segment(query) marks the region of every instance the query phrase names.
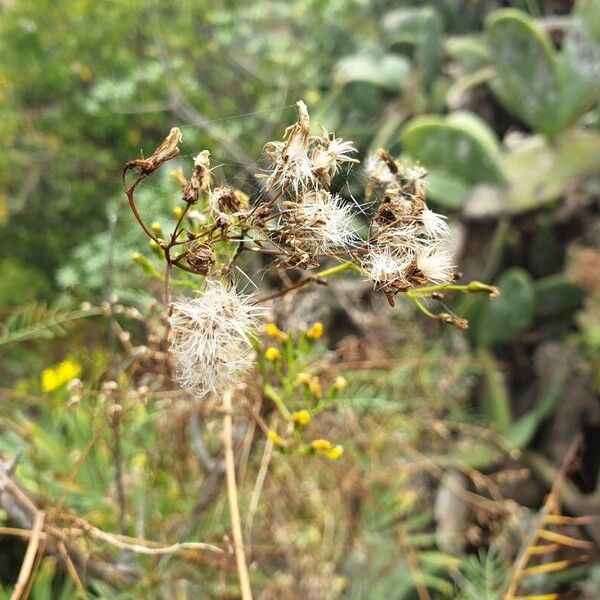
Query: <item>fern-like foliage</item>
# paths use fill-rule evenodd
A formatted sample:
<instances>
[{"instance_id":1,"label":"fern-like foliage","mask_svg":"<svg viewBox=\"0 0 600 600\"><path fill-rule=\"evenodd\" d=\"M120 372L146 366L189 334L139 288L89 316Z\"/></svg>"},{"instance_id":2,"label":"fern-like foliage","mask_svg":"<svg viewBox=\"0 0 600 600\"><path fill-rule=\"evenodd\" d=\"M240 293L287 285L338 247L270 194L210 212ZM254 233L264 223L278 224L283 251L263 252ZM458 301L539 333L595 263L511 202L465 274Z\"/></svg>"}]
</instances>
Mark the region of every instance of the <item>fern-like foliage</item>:
<instances>
[{"instance_id":1,"label":"fern-like foliage","mask_svg":"<svg viewBox=\"0 0 600 600\"><path fill-rule=\"evenodd\" d=\"M38 304L34 304L18 308L6 317L4 321L0 323L0 347L10 344L40 339L51 339L65 334L70 323L79 319L102 314L99 308L80 309L67 311Z\"/></svg>"},{"instance_id":2,"label":"fern-like foliage","mask_svg":"<svg viewBox=\"0 0 600 600\"><path fill-rule=\"evenodd\" d=\"M501 600L503 591L507 583L509 572L509 566L501 552L493 546L488 550L481 550L478 555L470 557L464 561L462 571L464 578L463 588L458 600Z\"/></svg>"}]
</instances>

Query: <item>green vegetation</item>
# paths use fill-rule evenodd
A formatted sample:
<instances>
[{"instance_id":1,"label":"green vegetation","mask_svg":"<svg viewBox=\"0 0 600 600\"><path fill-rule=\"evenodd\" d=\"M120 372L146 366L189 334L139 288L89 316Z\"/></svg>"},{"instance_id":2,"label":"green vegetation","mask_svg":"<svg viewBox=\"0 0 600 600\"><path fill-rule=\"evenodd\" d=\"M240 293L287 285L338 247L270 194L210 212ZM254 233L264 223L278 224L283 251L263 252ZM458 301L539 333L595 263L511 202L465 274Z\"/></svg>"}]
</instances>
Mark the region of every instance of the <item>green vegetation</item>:
<instances>
[{"instance_id":1,"label":"green vegetation","mask_svg":"<svg viewBox=\"0 0 600 600\"><path fill-rule=\"evenodd\" d=\"M599 533L600 333L600 1L567 3L431 0L396 3L387 0L201 1L0 1L0 231L0 598L244 598L227 459L234 456L243 549L254 598L552 600L558 592L589 600L597 597ZM285 257L262 245L252 208L264 203L271 145L295 119L298 99L310 109L311 135L354 141L358 152L331 170L331 195L350 207L358 241L341 264L302 249L300 220L283 232L275 247L294 249ZM249 341L254 362L223 406L227 392L195 398L177 385L164 298L196 297L208 272L262 297L277 296ZM435 286L415 269L405 290L370 274L360 248L372 249L371 224L388 227L385 194L353 159L379 156L386 166L400 169L398 195L444 213L461 278ZM183 134L178 153L135 187L135 206L151 235L144 237L123 193L121 170L133 158L124 186L130 185L173 126ZM181 202L192 180L203 177L197 154L209 149L211 174L199 183L194 201ZM225 204L210 208L216 183L230 191ZM269 208L294 200L283 185Z\"/></svg>"}]
</instances>

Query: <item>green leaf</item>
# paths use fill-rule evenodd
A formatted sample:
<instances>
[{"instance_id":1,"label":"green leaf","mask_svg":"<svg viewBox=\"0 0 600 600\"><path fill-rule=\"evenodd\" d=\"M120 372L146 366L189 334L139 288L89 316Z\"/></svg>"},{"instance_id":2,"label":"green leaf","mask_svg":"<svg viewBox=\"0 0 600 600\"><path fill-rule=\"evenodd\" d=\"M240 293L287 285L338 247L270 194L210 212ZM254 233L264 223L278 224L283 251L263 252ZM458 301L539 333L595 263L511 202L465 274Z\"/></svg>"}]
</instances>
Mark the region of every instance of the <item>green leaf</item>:
<instances>
[{"instance_id":1,"label":"green leaf","mask_svg":"<svg viewBox=\"0 0 600 600\"><path fill-rule=\"evenodd\" d=\"M580 114L591 107L600 98L600 17L600 2L596 0L584 0L579 2L571 17L562 48L558 57L562 88L562 97L560 121L566 126L576 121Z\"/></svg>"},{"instance_id":2,"label":"green leaf","mask_svg":"<svg viewBox=\"0 0 600 600\"><path fill-rule=\"evenodd\" d=\"M535 407L516 421L512 426L506 436L508 441L516 448L525 448L533 438L543 421L551 415L562 392L568 370L568 363L562 363L559 368L542 392Z\"/></svg>"},{"instance_id":3,"label":"green leaf","mask_svg":"<svg viewBox=\"0 0 600 600\"><path fill-rule=\"evenodd\" d=\"M422 73L425 88L429 88L442 63L443 55L443 23L438 11L431 7L413 7L393 10L385 15L382 22L383 27L391 44L407 43L415 46L414 60Z\"/></svg>"},{"instance_id":4,"label":"green leaf","mask_svg":"<svg viewBox=\"0 0 600 600\"><path fill-rule=\"evenodd\" d=\"M492 58L496 71L496 75L492 82L492 90L500 102L513 114L535 129L551 137L555 135L559 126L557 118L561 100L559 71L554 49L548 36L524 13L515 9L503 9L494 12L488 19L486 25Z\"/></svg>"},{"instance_id":5,"label":"green leaf","mask_svg":"<svg viewBox=\"0 0 600 600\"><path fill-rule=\"evenodd\" d=\"M467 73L478 71L490 65L491 61L491 55L487 46L484 42L481 36L467 35L447 38L445 42L445 51L454 61L458 62Z\"/></svg>"},{"instance_id":6,"label":"green leaf","mask_svg":"<svg viewBox=\"0 0 600 600\"><path fill-rule=\"evenodd\" d=\"M498 143L492 130L478 117L471 113L458 111L448 117L434 116L424 116L413 119L403 130L400 137L404 149L414 159L421 161L426 168L436 169L468 183L486 182L499 183L503 181L504 177L499 161L499 150Z\"/></svg>"},{"instance_id":7,"label":"green leaf","mask_svg":"<svg viewBox=\"0 0 600 600\"><path fill-rule=\"evenodd\" d=\"M404 57L391 53L380 56L373 54L359 54L346 57L338 62L336 68L336 80L343 85L351 82L364 82L393 91L399 90L410 72L410 62Z\"/></svg>"},{"instance_id":8,"label":"green leaf","mask_svg":"<svg viewBox=\"0 0 600 600\"><path fill-rule=\"evenodd\" d=\"M501 295L497 298L482 298L483 306L478 314L471 321L471 335L477 346L492 346L509 342L517 338L519 334L528 328L533 320L535 299L532 279L526 271L518 268L513 268L504 272L496 284L500 288Z\"/></svg>"},{"instance_id":9,"label":"green leaf","mask_svg":"<svg viewBox=\"0 0 600 600\"><path fill-rule=\"evenodd\" d=\"M563 273L548 276L536 281L534 286L535 298L535 315L539 317L553 317L565 314L569 314L576 310L581 304L584 297L584 293L582 289L572 283Z\"/></svg>"},{"instance_id":10,"label":"green leaf","mask_svg":"<svg viewBox=\"0 0 600 600\"><path fill-rule=\"evenodd\" d=\"M460 208L466 200L468 196L468 185L462 180L439 170L429 170L427 177L427 189L428 199L434 203L449 209L456 210Z\"/></svg>"},{"instance_id":11,"label":"green leaf","mask_svg":"<svg viewBox=\"0 0 600 600\"><path fill-rule=\"evenodd\" d=\"M573 130L561 135L552 146L540 136L527 137L516 147L502 156L500 162L508 180L507 186L477 186L473 188L465 205L465 213L470 217L495 217L501 214L517 214L539 208L560 198L571 181L580 177L596 173L600 162L600 135L594 131Z\"/></svg>"}]
</instances>

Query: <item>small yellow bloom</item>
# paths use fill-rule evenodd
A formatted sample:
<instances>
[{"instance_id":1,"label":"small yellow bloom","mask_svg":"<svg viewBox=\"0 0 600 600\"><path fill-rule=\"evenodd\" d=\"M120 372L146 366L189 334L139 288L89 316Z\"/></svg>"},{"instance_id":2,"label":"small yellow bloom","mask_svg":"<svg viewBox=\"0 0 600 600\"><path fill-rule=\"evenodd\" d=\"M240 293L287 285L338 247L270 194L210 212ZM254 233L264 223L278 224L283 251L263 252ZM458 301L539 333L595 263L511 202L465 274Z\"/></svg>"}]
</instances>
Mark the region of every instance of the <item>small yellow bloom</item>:
<instances>
[{"instance_id":1,"label":"small yellow bloom","mask_svg":"<svg viewBox=\"0 0 600 600\"><path fill-rule=\"evenodd\" d=\"M337 376L333 384L333 388L338 391L340 391L344 390L347 386L347 380L343 377L341 376Z\"/></svg>"},{"instance_id":2,"label":"small yellow bloom","mask_svg":"<svg viewBox=\"0 0 600 600\"><path fill-rule=\"evenodd\" d=\"M316 322L309 328L306 334L309 339L313 340L317 340L323 336L324 330L324 325L320 322Z\"/></svg>"},{"instance_id":3,"label":"small yellow bloom","mask_svg":"<svg viewBox=\"0 0 600 600\"><path fill-rule=\"evenodd\" d=\"M41 385L44 392L51 392L60 388L80 375L82 369L78 363L70 360L64 360L55 367L48 368L43 370L41 376Z\"/></svg>"},{"instance_id":4,"label":"small yellow bloom","mask_svg":"<svg viewBox=\"0 0 600 600\"><path fill-rule=\"evenodd\" d=\"M331 460L335 460L338 459L342 456L344 452L344 448L340 445L337 445L332 448L326 452L326 456Z\"/></svg>"},{"instance_id":5,"label":"small yellow bloom","mask_svg":"<svg viewBox=\"0 0 600 600\"><path fill-rule=\"evenodd\" d=\"M265 357L268 361L273 362L277 361L281 356L280 352L277 348L273 347L269 347L265 352Z\"/></svg>"},{"instance_id":6,"label":"small yellow bloom","mask_svg":"<svg viewBox=\"0 0 600 600\"><path fill-rule=\"evenodd\" d=\"M270 430L267 435L267 439L270 441L275 445L280 447L284 447L286 444L282 437L276 432L272 430Z\"/></svg>"},{"instance_id":7,"label":"small yellow bloom","mask_svg":"<svg viewBox=\"0 0 600 600\"><path fill-rule=\"evenodd\" d=\"M306 385L310 384L311 380L311 378L308 374L301 372L303 373L298 374L296 381L297 385Z\"/></svg>"},{"instance_id":8,"label":"small yellow bloom","mask_svg":"<svg viewBox=\"0 0 600 600\"><path fill-rule=\"evenodd\" d=\"M304 427L310 422L311 418L310 412L304 409L293 413L292 418L295 423L303 427Z\"/></svg>"},{"instance_id":9,"label":"small yellow bloom","mask_svg":"<svg viewBox=\"0 0 600 600\"><path fill-rule=\"evenodd\" d=\"M288 335L284 332L279 329L274 323L269 323L266 327L266 333L271 337L275 338L280 341L283 342L288 339Z\"/></svg>"},{"instance_id":10,"label":"small yellow bloom","mask_svg":"<svg viewBox=\"0 0 600 600\"><path fill-rule=\"evenodd\" d=\"M173 214L176 219L180 219L181 218L183 214L183 210L181 207L177 206L173 209ZM184 185L188 184L187 183L183 184Z\"/></svg>"},{"instance_id":11,"label":"small yellow bloom","mask_svg":"<svg viewBox=\"0 0 600 600\"><path fill-rule=\"evenodd\" d=\"M314 450L321 451L329 451L333 448L332 444L329 440L325 439L317 439L312 441L310 445Z\"/></svg>"},{"instance_id":12,"label":"small yellow bloom","mask_svg":"<svg viewBox=\"0 0 600 600\"><path fill-rule=\"evenodd\" d=\"M311 395L317 399L322 399L322 391L320 383L317 377L313 377L308 384Z\"/></svg>"}]
</instances>

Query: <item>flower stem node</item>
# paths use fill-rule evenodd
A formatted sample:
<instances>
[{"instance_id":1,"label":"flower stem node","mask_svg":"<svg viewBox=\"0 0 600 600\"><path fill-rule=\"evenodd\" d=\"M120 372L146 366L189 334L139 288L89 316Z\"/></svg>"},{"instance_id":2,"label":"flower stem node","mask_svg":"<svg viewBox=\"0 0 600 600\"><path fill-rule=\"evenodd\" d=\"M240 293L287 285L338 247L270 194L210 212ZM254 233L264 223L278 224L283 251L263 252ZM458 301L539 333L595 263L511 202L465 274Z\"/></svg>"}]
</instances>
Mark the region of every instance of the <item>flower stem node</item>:
<instances>
[{"instance_id":1,"label":"flower stem node","mask_svg":"<svg viewBox=\"0 0 600 600\"><path fill-rule=\"evenodd\" d=\"M292 418L295 424L301 427L306 427L311 420L311 416L308 410L304 409L293 413Z\"/></svg>"},{"instance_id":2,"label":"flower stem node","mask_svg":"<svg viewBox=\"0 0 600 600\"><path fill-rule=\"evenodd\" d=\"M484 293L488 293L490 297L495 298L500 296L500 291L497 287L485 284L481 282L477 281L471 281L467 286L467 292L472 293L478 293L482 292Z\"/></svg>"},{"instance_id":3,"label":"flower stem node","mask_svg":"<svg viewBox=\"0 0 600 600\"><path fill-rule=\"evenodd\" d=\"M270 347L266 349L265 354L265 358L270 362L275 362L280 359L281 355L280 350L274 347Z\"/></svg>"},{"instance_id":4,"label":"flower stem node","mask_svg":"<svg viewBox=\"0 0 600 600\"><path fill-rule=\"evenodd\" d=\"M317 340L321 338L324 332L324 328L323 323L319 322L315 322L308 330L306 334L307 338L311 340Z\"/></svg>"}]
</instances>

